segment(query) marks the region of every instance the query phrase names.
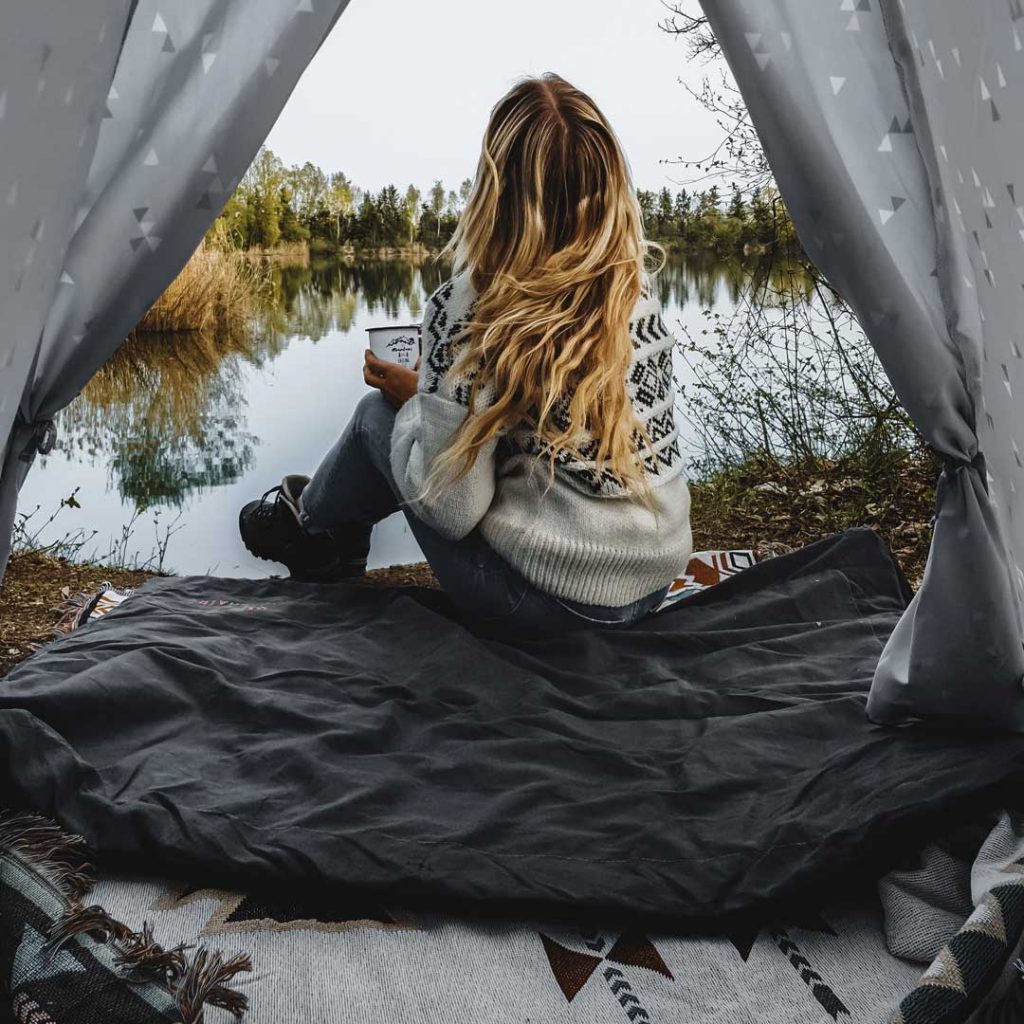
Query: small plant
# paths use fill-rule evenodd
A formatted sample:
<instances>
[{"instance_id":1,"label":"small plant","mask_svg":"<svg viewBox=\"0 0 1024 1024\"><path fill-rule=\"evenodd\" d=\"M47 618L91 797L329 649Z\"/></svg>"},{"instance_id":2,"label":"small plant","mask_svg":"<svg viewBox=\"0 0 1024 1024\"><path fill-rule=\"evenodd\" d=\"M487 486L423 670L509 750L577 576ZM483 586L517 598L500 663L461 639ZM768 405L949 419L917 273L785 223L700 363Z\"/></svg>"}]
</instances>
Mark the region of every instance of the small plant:
<instances>
[{"instance_id":1,"label":"small plant","mask_svg":"<svg viewBox=\"0 0 1024 1024\"><path fill-rule=\"evenodd\" d=\"M44 543L41 538L54 523L65 508L77 509L81 507L77 499L81 487L75 487L71 494L61 500L57 508L41 522L38 518L42 507L38 505L29 511L17 513L12 533L11 550L16 553L35 552L70 561L79 559L84 548L96 535L97 531L88 532L80 528L68 531L60 537Z\"/></svg>"},{"instance_id":2,"label":"small plant","mask_svg":"<svg viewBox=\"0 0 1024 1024\"><path fill-rule=\"evenodd\" d=\"M183 528L180 511L168 524L161 526L159 509L153 513L154 543L148 555L143 556L137 551L131 553L131 542L144 513L148 510L143 506L137 506L128 521L122 525L119 535L111 540L109 549L102 554L95 550L89 560L112 569L165 574L169 571L166 565L166 557L170 539Z\"/></svg>"},{"instance_id":3,"label":"small plant","mask_svg":"<svg viewBox=\"0 0 1024 1024\"><path fill-rule=\"evenodd\" d=\"M80 488L76 487L69 496L61 500L57 508L45 519L39 520L41 506L37 505L32 509L17 515L12 538L12 551L17 554L35 554L74 563L99 565L109 569L164 574L169 571L166 561L170 539L183 528L180 512L167 524L160 524L160 509L153 513L154 544L146 556L130 551L132 539L146 508L141 506L136 507L127 523L123 524L117 537L112 539L106 551L101 552L93 543L98 535L98 530L87 531L81 528L68 531L53 540L43 540L44 536L65 508L81 508L77 498ZM92 544L91 550L85 551Z\"/></svg>"}]
</instances>

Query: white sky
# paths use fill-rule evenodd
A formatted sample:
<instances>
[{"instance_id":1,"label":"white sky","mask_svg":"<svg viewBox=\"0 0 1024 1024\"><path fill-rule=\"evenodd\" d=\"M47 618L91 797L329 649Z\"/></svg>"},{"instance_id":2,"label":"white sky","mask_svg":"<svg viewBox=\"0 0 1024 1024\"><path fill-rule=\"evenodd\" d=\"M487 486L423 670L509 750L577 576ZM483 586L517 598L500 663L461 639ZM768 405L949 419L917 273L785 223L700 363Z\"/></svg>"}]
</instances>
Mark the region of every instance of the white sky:
<instances>
[{"instance_id":1,"label":"white sky","mask_svg":"<svg viewBox=\"0 0 1024 1024\"><path fill-rule=\"evenodd\" d=\"M657 26L668 15L660 0L519 0L509 5L482 0L353 0L308 68L266 142L288 164L312 161L328 171L342 170L356 186L376 191L391 182L403 188L411 182L424 191L439 176L450 190L475 172L481 139L491 107L519 76L554 71L594 97L621 139L638 187L655 190L667 185L674 191L692 172L659 162L681 156L692 159L704 157L718 138L714 122L685 91L680 78L697 87L704 73L718 74L713 66L688 62L686 44ZM686 9L698 12L697 0L687 0Z\"/></svg>"}]
</instances>

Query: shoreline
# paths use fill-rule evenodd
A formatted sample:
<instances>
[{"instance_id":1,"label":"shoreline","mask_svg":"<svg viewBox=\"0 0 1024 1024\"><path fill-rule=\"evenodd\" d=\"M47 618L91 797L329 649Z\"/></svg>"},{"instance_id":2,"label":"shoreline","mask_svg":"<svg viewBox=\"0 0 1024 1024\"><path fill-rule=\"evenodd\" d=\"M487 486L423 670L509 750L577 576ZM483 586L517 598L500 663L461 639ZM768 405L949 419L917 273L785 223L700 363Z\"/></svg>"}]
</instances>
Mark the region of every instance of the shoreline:
<instances>
[{"instance_id":1,"label":"shoreline","mask_svg":"<svg viewBox=\"0 0 1024 1024\"><path fill-rule=\"evenodd\" d=\"M869 490L851 486L852 467L836 464L801 467L744 466L690 484L694 549L754 549L760 559L792 550L850 527L863 526L876 530L886 541L913 589L919 586L930 541L936 466L929 459L907 459L903 467L904 492L886 502ZM85 591L95 592L103 582L118 588L136 587L152 577L178 575L116 568L94 563L78 563L48 554L45 550L14 552L0 591L0 678L54 637L55 628L74 597ZM378 586L437 586L428 564L423 561L368 571L367 583Z\"/></svg>"},{"instance_id":2,"label":"shoreline","mask_svg":"<svg viewBox=\"0 0 1024 1024\"><path fill-rule=\"evenodd\" d=\"M318 260L354 261L359 260L399 260L415 262L437 257L443 250L418 243L402 246L329 246L295 243L267 249L258 248L218 250L228 254L235 254L254 262L303 264ZM772 255L772 247L746 244L741 251L723 255L714 246L699 248L689 247L676 237L652 237L648 240L662 247L668 255L700 260L729 261L752 261L764 259ZM777 254L786 259L796 259L796 255L780 249Z\"/></svg>"}]
</instances>

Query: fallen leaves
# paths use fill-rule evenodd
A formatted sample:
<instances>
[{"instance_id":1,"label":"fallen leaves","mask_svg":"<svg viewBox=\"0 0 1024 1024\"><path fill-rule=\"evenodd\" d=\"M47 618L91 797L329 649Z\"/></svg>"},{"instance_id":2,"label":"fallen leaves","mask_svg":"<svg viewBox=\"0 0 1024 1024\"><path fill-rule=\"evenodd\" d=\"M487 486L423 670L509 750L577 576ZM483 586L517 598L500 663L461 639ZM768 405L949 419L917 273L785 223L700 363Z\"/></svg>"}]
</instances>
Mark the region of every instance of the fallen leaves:
<instances>
[{"instance_id":1,"label":"fallen leaves","mask_svg":"<svg viewBox=\"0 0 1024 1024\"><path fill-rule=\"evenodd\" d=\"M931 521L934 514L934 487L940 467L928 451L918 450L890 453L884 459L808 460L784 464L765 457L691 482L691 515L696 548L751 548L768 554L800 547L820 538L856 526L867 526L882 534L913 586L921 579L931 536Z\"/></svg>"}]
</instances>

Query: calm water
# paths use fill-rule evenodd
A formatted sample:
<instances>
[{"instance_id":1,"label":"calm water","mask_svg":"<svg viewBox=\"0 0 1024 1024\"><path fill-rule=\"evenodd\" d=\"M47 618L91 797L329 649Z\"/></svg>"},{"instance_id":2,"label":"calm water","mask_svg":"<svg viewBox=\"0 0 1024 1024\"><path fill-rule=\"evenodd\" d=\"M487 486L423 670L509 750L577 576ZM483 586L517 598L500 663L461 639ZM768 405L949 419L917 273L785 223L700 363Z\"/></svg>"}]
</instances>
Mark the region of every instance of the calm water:
<instances>
[{"instance_id":1,"label":"calm water","mask_svg":"<svg viewBox=\"0 0 1024 1024\"><path fill-rule=\"evenodd\" d=\"M261 576L280 570L247 554L237 535L237 509L291 472L311 473L366 390L361 374L366 328L420 320L425 299L448 275L447 268L394 261L356 264L335 262L272 269L272 294L251 332L241 340L145 335L125 347L61 417L59 446L35 465L22 491L21 510L34 513L28 524L35 531L75 489L79 507L64 507L39 536L45 542L73 533L87 539L80 555L147 563L165 545L164 568L180 573ZM674 257L658 277L669 328L684 324L697 334L704 327L706 310L727 312L736 305L750 269L735 265L695 265ZM419 550L400 514L383 523L374 533L371 567L419 559ZM681 376L687 373L681 359L676 360Z\"/></svg>"}]
</instances>

